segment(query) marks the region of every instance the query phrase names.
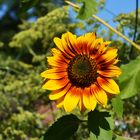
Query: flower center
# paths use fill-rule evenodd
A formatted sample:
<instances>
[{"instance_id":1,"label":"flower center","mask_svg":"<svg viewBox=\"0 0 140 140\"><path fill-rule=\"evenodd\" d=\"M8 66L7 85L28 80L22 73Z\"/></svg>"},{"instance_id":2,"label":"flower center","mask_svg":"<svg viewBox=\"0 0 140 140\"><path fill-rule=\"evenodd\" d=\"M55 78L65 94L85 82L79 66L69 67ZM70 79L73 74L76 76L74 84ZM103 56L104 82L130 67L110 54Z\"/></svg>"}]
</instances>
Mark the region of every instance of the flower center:
<instances>
[{"instance_id":1,"label":"flower center","mask_svg":"<svg viewBox=\"0 0 140 140\"><path fill-rule=\"evenodd\" d=\"M88 87L95 82L98 75L97 72L97 65L95 61L93 60L95 59L90 58L86 55L77 55L71 59L69 63L67 71L68 71L68 77L73 85L79 87L83 88Z\"/></svg>"}]
</instances>

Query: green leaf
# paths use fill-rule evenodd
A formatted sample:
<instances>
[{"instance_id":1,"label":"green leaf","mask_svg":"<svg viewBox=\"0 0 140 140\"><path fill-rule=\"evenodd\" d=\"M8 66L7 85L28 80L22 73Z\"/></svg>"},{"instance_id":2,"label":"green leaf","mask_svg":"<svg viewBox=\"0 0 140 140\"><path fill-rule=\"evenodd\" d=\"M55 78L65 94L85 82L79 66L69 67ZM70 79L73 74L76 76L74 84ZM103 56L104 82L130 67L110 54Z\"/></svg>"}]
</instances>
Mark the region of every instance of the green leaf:
<instances>
[{"instance_id":1,"label":"green leaf","mask_svg":"<svg viewBox=\"0 0 140 140\"><path fill-rule=\"evenodd\" d=\"M111 130L108 130L110 131L100 128L99 132L100 130L100 133L98 137L93 133L90 133L90 139L88 140L112 140L113 132L112 130L115 128L114 120L112 116L112 112L111 115L111 116L106 118L106 119L108 122L110 126Z\"/></svg>"},{"instance_id":2,"label":"green leaf","mask_svg":"<svg viewBox=\"0 0 140 140\"><path fill-rule=\"evenodd\" d=\"M44 136L44 140L64 140L62 139L66 140L75 133L75 132L78 128L80 121L75 115L71 114L69 115L67 115L63 116L56 121L48 130L45 134Z\"/></svg>"},{"instance_id":3,"label":"green leaf","mask_svg":"<svg viewBox=\"0 0 140 140\"><path fill-rule=\"evenodd\" d=\"M111 130L108 131L101 128L100 129L100 136L99 134L98 139L95 134L91 133L90 134L90 140L112 140L113 131Z\"/></svg>"},{"instance_id":4,"label":"green leaf","mask_svg":"<svg viewBox=\"0 0 140 140\"><path fill-rule=\"evenodd\" d=\"M121 96L116 96L116 97L112 99L112 104L114 112L116 113L118 117L122 118L123 112L123 102L121 98L119 97Z\"/></svg>"},{"instance_id":5,"label":"green leaf","mask_svg":"<svg viewBox=\"0 0 140 140\"><path fill-rule=\"evenodd\" d=\"M108 117L106 117L106 119L108 122L110 126L111 131L112 130L116 127L115 126L113 115L114 115L113 112L110 112L110 116Z\"/></svg>"},{"instance_id":6,"label":"green leaf","mask_svg":"<svg viewBox=\"0 0 140 140\"><path fill-rule=\"evenodd\" d=\"M97 13L97 9L98 5L96 1L97 0L78 0L78 2L82 2L83 3L82 7L81 7L79 12L77 18L84 19L86 19L90 17L94 14Z\"/></svg>"},{"instance_id":7,"label":"green leaf","mask_svg":"<svg viewBox=\"0 0 140 140\"><path fill-rule=\"evenodd\" d=\"M133 138L123 137L118 135L114 135L116 136L115 140L135 140Z\"/></svg>"},{"instance_id":8,"label":"green leaf","mask_svg":"<svg viewBox=\"0 0 140 140\"><path fill-rule=\"evenodd\" d=\"M121 91L120 97L123 99L129 98L139 93L140 91L140 56L136 58L136 59L125 65L123 65L121 66L122 72L121 76L119 78L119 83Z\"/></svg>"},{"instance_id":9,"label":"green leaf","mask_svg":"<svg viewBox=\"0 0 140 140\"><path fill-rule=\"evenodd\" d=\"M100 134L100 128L102 128L106 130L107 131L111 130L110 129L110 126L108 121L107 121L106 117L110 117L110 116L109 112L100 112L96 110L89 112L88 115L88 127L89 131L92 131L96 136L97 138Z\"/></svg>"}]
</instances>

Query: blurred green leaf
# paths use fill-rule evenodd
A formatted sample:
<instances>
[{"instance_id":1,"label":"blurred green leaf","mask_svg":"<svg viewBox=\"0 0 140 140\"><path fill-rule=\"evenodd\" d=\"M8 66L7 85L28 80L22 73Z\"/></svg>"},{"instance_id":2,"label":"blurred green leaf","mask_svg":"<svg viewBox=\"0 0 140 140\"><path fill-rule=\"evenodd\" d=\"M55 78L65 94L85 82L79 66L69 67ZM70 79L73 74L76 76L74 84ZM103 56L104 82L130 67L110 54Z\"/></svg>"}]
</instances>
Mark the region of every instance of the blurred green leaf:
<instances>
[{"instance_id":1,"label":"blurred green leaf","mask_svg":"<svg viewBox=\"0 0 140 140\"><path fill-rule=\"evenodd\" d=\"M106 117L110 117L111 115L110 116L109 112L100 112L96 110L89 112L88 115L88 127L89 131L91 131L98 137L100 134L100 128L102 128L108 131L110 130L110 126L108 121L107 121Z\"/></svg>"},{"instance_id":2,"label":"blurred green leaf","mask_svg":"<svg viewBox=\"0 0 140 140\"><path fill-rule=\"evenodd\" d=\"M63 116L56 121L48 130L45 134L44 136L44 140L66 140L76 132L78 128L80 121L75 115L71 114L69 115L67 115Z\"/></svg>"},{"instance_id":3,"label":"blurred green leaf","mask_svg":"<svg viewBox=\"0 0 140 140\"><path fill-rule=\"evenodd\" d=\"M116 97L112 99L112 104L114 112L116 113L118 117L122 118L123 112L123 102L121 98L119 97L121 96L116 96Z\"/></svg>"},{"instance_id":4,"label":"blurred green leaf","mask_svg":"<svg viewBox=\"0 0 140 140\"><path fill-rule=\"evenodd\" d=\"M120 135L116 135L115 134L116 138L115 140L134 140L136 139L126 137L118 136Z\"/></svg>"},{"instance_id":5,"label":"blurred green leaf","mask_svg":"<svg viewBox=\"0 0 140 140\"><path fill-rule=\"evenodd\" d=\"M20 12L24 12L30 8L36 5L39 1L40 0L22 0L20 4L21 4Z\"/></svg>"},{"instance_id":6,"label":"blurred green leaf","mask_svg":"<svg viewBox=\"0 0 140 140\"><path fill-rule=\"evenodd\" d=\"M97 8L98 4L97 4L96 0L78 0L78 2L82 2L83 3L82 7L81 7L79 12L77 18L84 19L86 19L92 16L92 15L97 13Z\"/></svg>"},{"instance_id":7,"label":"blurred green leaf","mask_svg":"<svg viewBox=\"0 0 140 140\"><path fill-rule=\"evenodd\" d=\"M4 45L4 43L0 41L0 47L1 49Z\"/></svg>"},{"instance_id":8,"label":"blurred green leaf","mask_svg":"<svg viewBox=\"0 0 140 140\"><path fill-rule=\"evenodd\" d=\"M122 71L122 75L119 78L119 83L121 91L120 97L123 99L129 98L139 93L140 91L140 56L138 57L134 60L133 60L129 63L125 65L122 65L121 67Z\"/></svg>"},{"instance_id":9,"label":"blurred green leaf","mask_svg":"<svg viewBox=\"0 0 140 140\"><path fill-rule=\"evenodd\" d=\"M63 32L66 32L66 30L70 30L71 29L67 26L69 25L64 23L67 21L68 21L68 16L67 7L61 7L63 8L58 8L39 18L37 20L31 27L24 30L20 32L19 32L13 36L12 40L9 44L10 47L17 47L22 49L23 47L26 49L21 51L28 51L31 55L32 53L33 55L32 50L34 51L35 50L30 47L32 47L36 48L36 45L35 45L40 39L42 44L41 46L40 44L40 48L52 47L54 45L52 41L53 38Z\"/></svg>"}]
</instances>

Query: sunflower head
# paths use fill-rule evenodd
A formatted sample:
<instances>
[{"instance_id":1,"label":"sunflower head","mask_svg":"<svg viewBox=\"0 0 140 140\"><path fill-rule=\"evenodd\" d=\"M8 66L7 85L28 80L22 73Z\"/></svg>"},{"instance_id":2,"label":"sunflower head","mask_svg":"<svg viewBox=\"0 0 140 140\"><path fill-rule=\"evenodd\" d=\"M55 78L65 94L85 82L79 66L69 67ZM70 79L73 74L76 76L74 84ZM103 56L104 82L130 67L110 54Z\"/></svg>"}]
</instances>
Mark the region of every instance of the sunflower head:
<instances>
[{"instance_id":1,"label":"sunflower head","mask_svg":"<svg viewBox=\"0 0 140 140\"><path fill-rule=\"evenodd\" d=\"M88 87L96 81L97 75L97 65L95 61L86 55L77 55L70 60L67 70L68 72L68 77L73 85L74 85L81 88L84 87L82 88Z\"/></svg>"},{"instance_id":2,"label":"sunflower head","mask_svg":"<svg viewBox=\"0 0 140 140\"><path fill-rule=\"evenodd\" d=\"M121 74L121 70L115 65L118 61L117 56L117 49L108 47L111 42L104 42L102 38L96 38L96 33L88 33L79 37L69 32L62 34L61 39L56 37L54 41L57 47L52 49L52 57L48 57L48 62L51 68L41 73L41 76L45 78L45 82L42 89L52 90L52 93L48 96L52 100L57 100L57 107L63 107L68 112L72 111L78 104L81 111L86 109L90 110L94 110L97 104L98 103L104 107L107 105L107 101L110 94L117 94L120 92L117 83L111 78L117 77Z\"/></svg>"}]
</instances>

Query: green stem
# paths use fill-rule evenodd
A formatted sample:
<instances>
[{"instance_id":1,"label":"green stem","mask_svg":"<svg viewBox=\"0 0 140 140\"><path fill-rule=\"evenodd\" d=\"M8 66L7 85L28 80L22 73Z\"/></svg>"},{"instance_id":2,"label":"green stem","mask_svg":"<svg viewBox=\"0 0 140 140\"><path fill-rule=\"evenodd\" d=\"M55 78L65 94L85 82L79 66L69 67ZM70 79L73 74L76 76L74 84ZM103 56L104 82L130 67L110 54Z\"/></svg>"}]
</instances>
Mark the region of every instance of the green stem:
<instances>
[{"instance_id":1,"label":"green stem","mask_svg":"<svg viewBox=\"0 0 140 140\"><path fill-rule=\"evenodd\" d=\"M34 56L36 56L36 54L32 49L32 47L31 49L28 45L27 48L30 54Z\"/></svg>"},{"instance_id":2,"label":"green stem","mask_svg":"<svg viewBox=\"0 0 140 140\"><path fill-rule=\"evenodd\" d=\"M7 66L6 67L0 66L0 70L6 71L13 72L17 74L24 74L24 73L17 70L13 68L11 68Z\"/></svg>"}]
</instances>

